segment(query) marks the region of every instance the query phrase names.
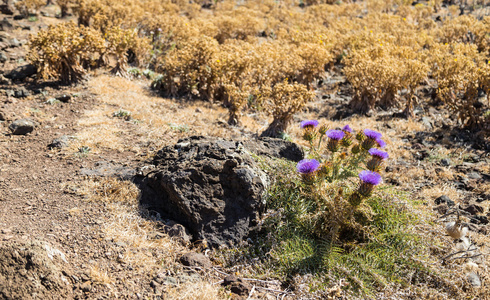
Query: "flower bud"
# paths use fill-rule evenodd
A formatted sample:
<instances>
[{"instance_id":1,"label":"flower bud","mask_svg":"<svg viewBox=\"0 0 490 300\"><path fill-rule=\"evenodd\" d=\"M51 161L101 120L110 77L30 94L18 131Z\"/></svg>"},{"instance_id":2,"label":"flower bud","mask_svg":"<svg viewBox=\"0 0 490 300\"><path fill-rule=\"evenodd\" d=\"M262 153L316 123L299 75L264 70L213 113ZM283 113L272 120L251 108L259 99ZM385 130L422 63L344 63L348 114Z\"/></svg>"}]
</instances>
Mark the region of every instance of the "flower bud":
<instances>
[{"instance_id":1,"label":"flower bud","mask_svg":"<svg viewBox=\"0 0 490 300\"><path fill-rule=\"evenodd\" d=\"M357 206L362 202L362 198L360 194L356 191L353 194L352 193L348 199L348 202L353 206Z\"/></svg>"},{"instance_id":2,"label":"flower bud","mask_svg":"<svg viewBox=\"0 0 490 300\"><path fill-rule=\"evenodd\" d=\"M358 154L360 152L360 148L359 144L354 145L351 149L351 152L354 154Z\"/></svg>"}]
</instances>

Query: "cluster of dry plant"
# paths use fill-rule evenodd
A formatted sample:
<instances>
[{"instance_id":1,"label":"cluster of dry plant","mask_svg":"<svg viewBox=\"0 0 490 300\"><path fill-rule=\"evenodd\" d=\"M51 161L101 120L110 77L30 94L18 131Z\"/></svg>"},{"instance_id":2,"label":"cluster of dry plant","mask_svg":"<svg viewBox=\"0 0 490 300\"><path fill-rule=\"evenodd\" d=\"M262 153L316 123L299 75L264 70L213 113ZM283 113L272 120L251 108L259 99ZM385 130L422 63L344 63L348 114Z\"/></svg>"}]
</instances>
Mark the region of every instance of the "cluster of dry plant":
<instances>
[{"instance_id":1,"label":"cluster of dry plant","mask_svg":"<svg viewBox=\"0 0 490 300\"><path fill-rule=\"evenodd\" d=\"M230 108L230 124L238 124L243 109L264 108L261 101L267 101L264 91L284 82L304 85L308 89L314 89L316 80L325 75L324 70L336 63L341 63L354 92L351 106L358 111L367 111L379 105L386 107L404 107L407 115L412 115L415 103L421 99L418 87L435 81L438 97L457 113L463 125L482 127L485 109L480 107L477 90L485 89L488 76L485 70L490 49L490 17L480 18L470 15L459 16L461 6L445 3L450 7L441 14L442 1L436 0L412 5L411 1L397 0L386 1L376 0L338 2L327 0L302 2L298 9L298 3L278 2L272 0L237 2L228 0L218 2L169 0L125 0L116 2L108 0L60 0L62 13L70 8L78 15L78 24L98 31L107 42L118 40L118 46L112 48L117 59L116 73L124 74L128 57L135 50L148 54L139 63L161 74L152 85L169 95L220 101ZM142 36L151 41L151 53L140 49L149 49L141 43L135 47L135 41Z\"/></svg>"},{"instance_id":2,"label":"cluster of dry plant","mask_svg":"<svg viewBox=\"0 0 490 300\"><path fill-rule=\"evenodd\" d=\"M15 1L15 6L20 13L24 16L28 16L32 13L36 13L42 6L46 5L46 0L21 0L16 2Z\"/></svg>"},{"instance_id":3,"label":"cluster of dry plant","mask_svg":"<svg viewBox=\"0 0 490 300\"><path fill-rule=\"evenodd\" d=\"M137 58L143 56L149 47L149 42L144 38L139 38L134 31L121 29L117 27L110 28L103 38L100 32L89 27L79 26L72 22L66 22L55 26L51 25L45 30L41 30L36 36L32 36L29 42L29 48L28 59L36 66L41 77L45 79L54 78L58 79L64 84L78 82L83 79L89 69L98 67L109 64L109 56L115 56L116 60L116 65L113 70L115 74L126 74L127 62L127 52L131 50Z\"/></svg>"}]
</instances>

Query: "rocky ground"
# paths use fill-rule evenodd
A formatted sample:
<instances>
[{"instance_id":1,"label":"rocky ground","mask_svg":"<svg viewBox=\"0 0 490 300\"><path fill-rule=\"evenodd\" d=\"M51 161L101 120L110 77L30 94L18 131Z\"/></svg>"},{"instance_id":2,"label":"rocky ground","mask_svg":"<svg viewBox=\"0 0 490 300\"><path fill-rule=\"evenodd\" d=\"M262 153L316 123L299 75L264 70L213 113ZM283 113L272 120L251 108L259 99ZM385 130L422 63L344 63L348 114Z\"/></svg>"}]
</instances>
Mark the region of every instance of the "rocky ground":
<instances>
[{"instance_id":1,"label":"rocky ground","mask_svg":"<svg viewBox=\"0 0 490 300\"><path fill-rule=\"evenodd\" d=\"M172 146L181 138L196 135L214 136L245 141L257 136L267 125L267 119L258 113L245 115L242 128L226 126L226 108L206 103L164 99L148 90L148 82L142 79L130 80L107 75L103 72L93 73L85 83L75 86L59 86L55 82L39 83L35 80L35 71L27 64L25 56L28 35L50 24L58 22L55 6L47 6L37 18L23 19L14 15L0 15L0 137L0 299L49 299L72 298L83 299L144 298L215 299L221 297L238 297L216 287L226 282L234 292L257 299L287 295L281 292L288 288L273 280L257 282L232 278L229 271L222 269L202 243L191 243L184 228L141 206L138 201L138 190L132 182L115 180L111 177L127 179L153 163L152 157L165 146ZM333 127L349 124L357 130L369 127L380 131L386 136L391 158L386 170L386 182L411 193L413 199L425 204L439 231L444 221L441 217L458 209L465 219L480 253L488 253L490 186L489 148L488 137L458 129L453 117L442 104L429 101L418 109L414 120L399 119L396 111L376 111L367 116L352 115L346 105L350 98L348 83L333 70L320 86L318 97L295 121L314 117ZM485 284L486 255L482 255L478 262L481 268L476 286ZM300 131L293 125L289 136L299 142ZM421 97L431 97L431 88L419 91ZM121 111L131 111L130 117Z\"/></svg>"}]
</instances>

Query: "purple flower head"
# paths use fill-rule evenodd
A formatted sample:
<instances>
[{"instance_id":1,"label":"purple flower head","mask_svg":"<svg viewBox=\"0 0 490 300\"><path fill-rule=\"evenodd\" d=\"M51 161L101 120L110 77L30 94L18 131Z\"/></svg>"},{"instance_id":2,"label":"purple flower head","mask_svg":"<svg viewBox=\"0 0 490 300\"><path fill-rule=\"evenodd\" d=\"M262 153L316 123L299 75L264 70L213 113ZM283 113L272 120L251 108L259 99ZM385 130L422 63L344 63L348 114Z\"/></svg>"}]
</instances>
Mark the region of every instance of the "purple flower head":
<instances>
[{"instance_id":1,"label":"purple flower head","mask_svg":"<svg viewBox=\"0 0 490 300\"><path fill-rule=\"evenodd\" d=\"M365 136L374 140L381 139L382 135L382 134L373 130L367 129L365 129L364 132Z\"/></svg>"},{"instance_id":2,"label":"purple flower head","mask_svg":"<svg viewBox=\"0 0 490 300\"><path fill-rule=\"evenodd\" d=\"M380 138L376 139L376 142L380 148L384 148L386 146L386 142Z\"/></svg>"},{"instance_id":3,"label":"purple flower head","mask_svg":"<svg viewBox=\"0 0 490 300\"><path fill-rule=\"evenodd\" d=\"M304 159L297 163L297 171L302 174L310 174L314 172L319 168L320 164L317 160L313 159Z\"/></svg>"},{"instance_id":4,"label":"purple flower head","mask_svg":"<svg viewBox=\"0 0 490 300\"><path fill-rule=\"evenodd\" d=\"M380 150L375 148L371 148L368 152L374 157L381 159L379 160L384 160L388 158L389 158L389 154L387 152L383 151Z\"/></svg>"},{"instance_id":5,"label":"purple flower head","mask_svg":"<svg viewBox=\"0 0 490 300\"><path fill-rule=\"evenodd\" d=\"M306 121L302 121L300 125L302 129L304 129L309 127L316 128L314 127L318 126L319 122L316 120L304 120Z\"/></svg>"},{"instance_id":6,"label":"purple flower head","mask_svg":"<svg viewBox=\"0 0 490 300\"><path fill-rule=\"evenodd\" d=\"M359 173L359 177L363 183L366 183L374 186L380 184L382 179L380 174L377 173L372 171L364 170Z\"/></svg>"},{"instance_id":7,"label":"purple flower head","mask_svg":"<svg viewBox=\"0 0 490 300\"><path fill-rule=\"evenodd\" d=\"M342 129L342 131L352 133L352 130L349 125L345 125Z\"/></svg>"},{"instance_id":8,"label":"purple flower head","mask_svg":"<svg viewBox=\"0 0 490 300\"><path fill-rule=\"evenodd\" d=\"M326 133L327 137L333 140L337 140L338 141L342 139L345 135L345 133L343 131L339 130L328 130Z\"/></svg>"}]
</instances>

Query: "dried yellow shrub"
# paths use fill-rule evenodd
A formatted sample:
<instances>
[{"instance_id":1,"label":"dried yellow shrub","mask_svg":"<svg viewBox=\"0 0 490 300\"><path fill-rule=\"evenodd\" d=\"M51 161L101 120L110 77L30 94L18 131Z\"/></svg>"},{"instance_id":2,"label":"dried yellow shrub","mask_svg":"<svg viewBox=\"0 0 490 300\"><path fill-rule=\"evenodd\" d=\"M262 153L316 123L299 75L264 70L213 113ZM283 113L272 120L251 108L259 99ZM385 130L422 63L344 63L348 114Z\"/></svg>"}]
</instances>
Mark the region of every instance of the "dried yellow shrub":
<instances>
[{"instance_id":1,"label":"dried yellow shrub","mask_svg":"<svg viewBox=\"0 0 490 300\"><path fill-rule=\"evenodd\" d=\"M45 79L51 78L58 79L65 84L81 81L86 74L88 68L97 66L100 58L106 47L105 42L98 31L84 26L79 27L71 22L59 24L55 26L51 25L46 30L42 30L35 36L30 36L29 47L30 49L27 58L36 66L41 77Z\"/></svg>"}]
</instances>

